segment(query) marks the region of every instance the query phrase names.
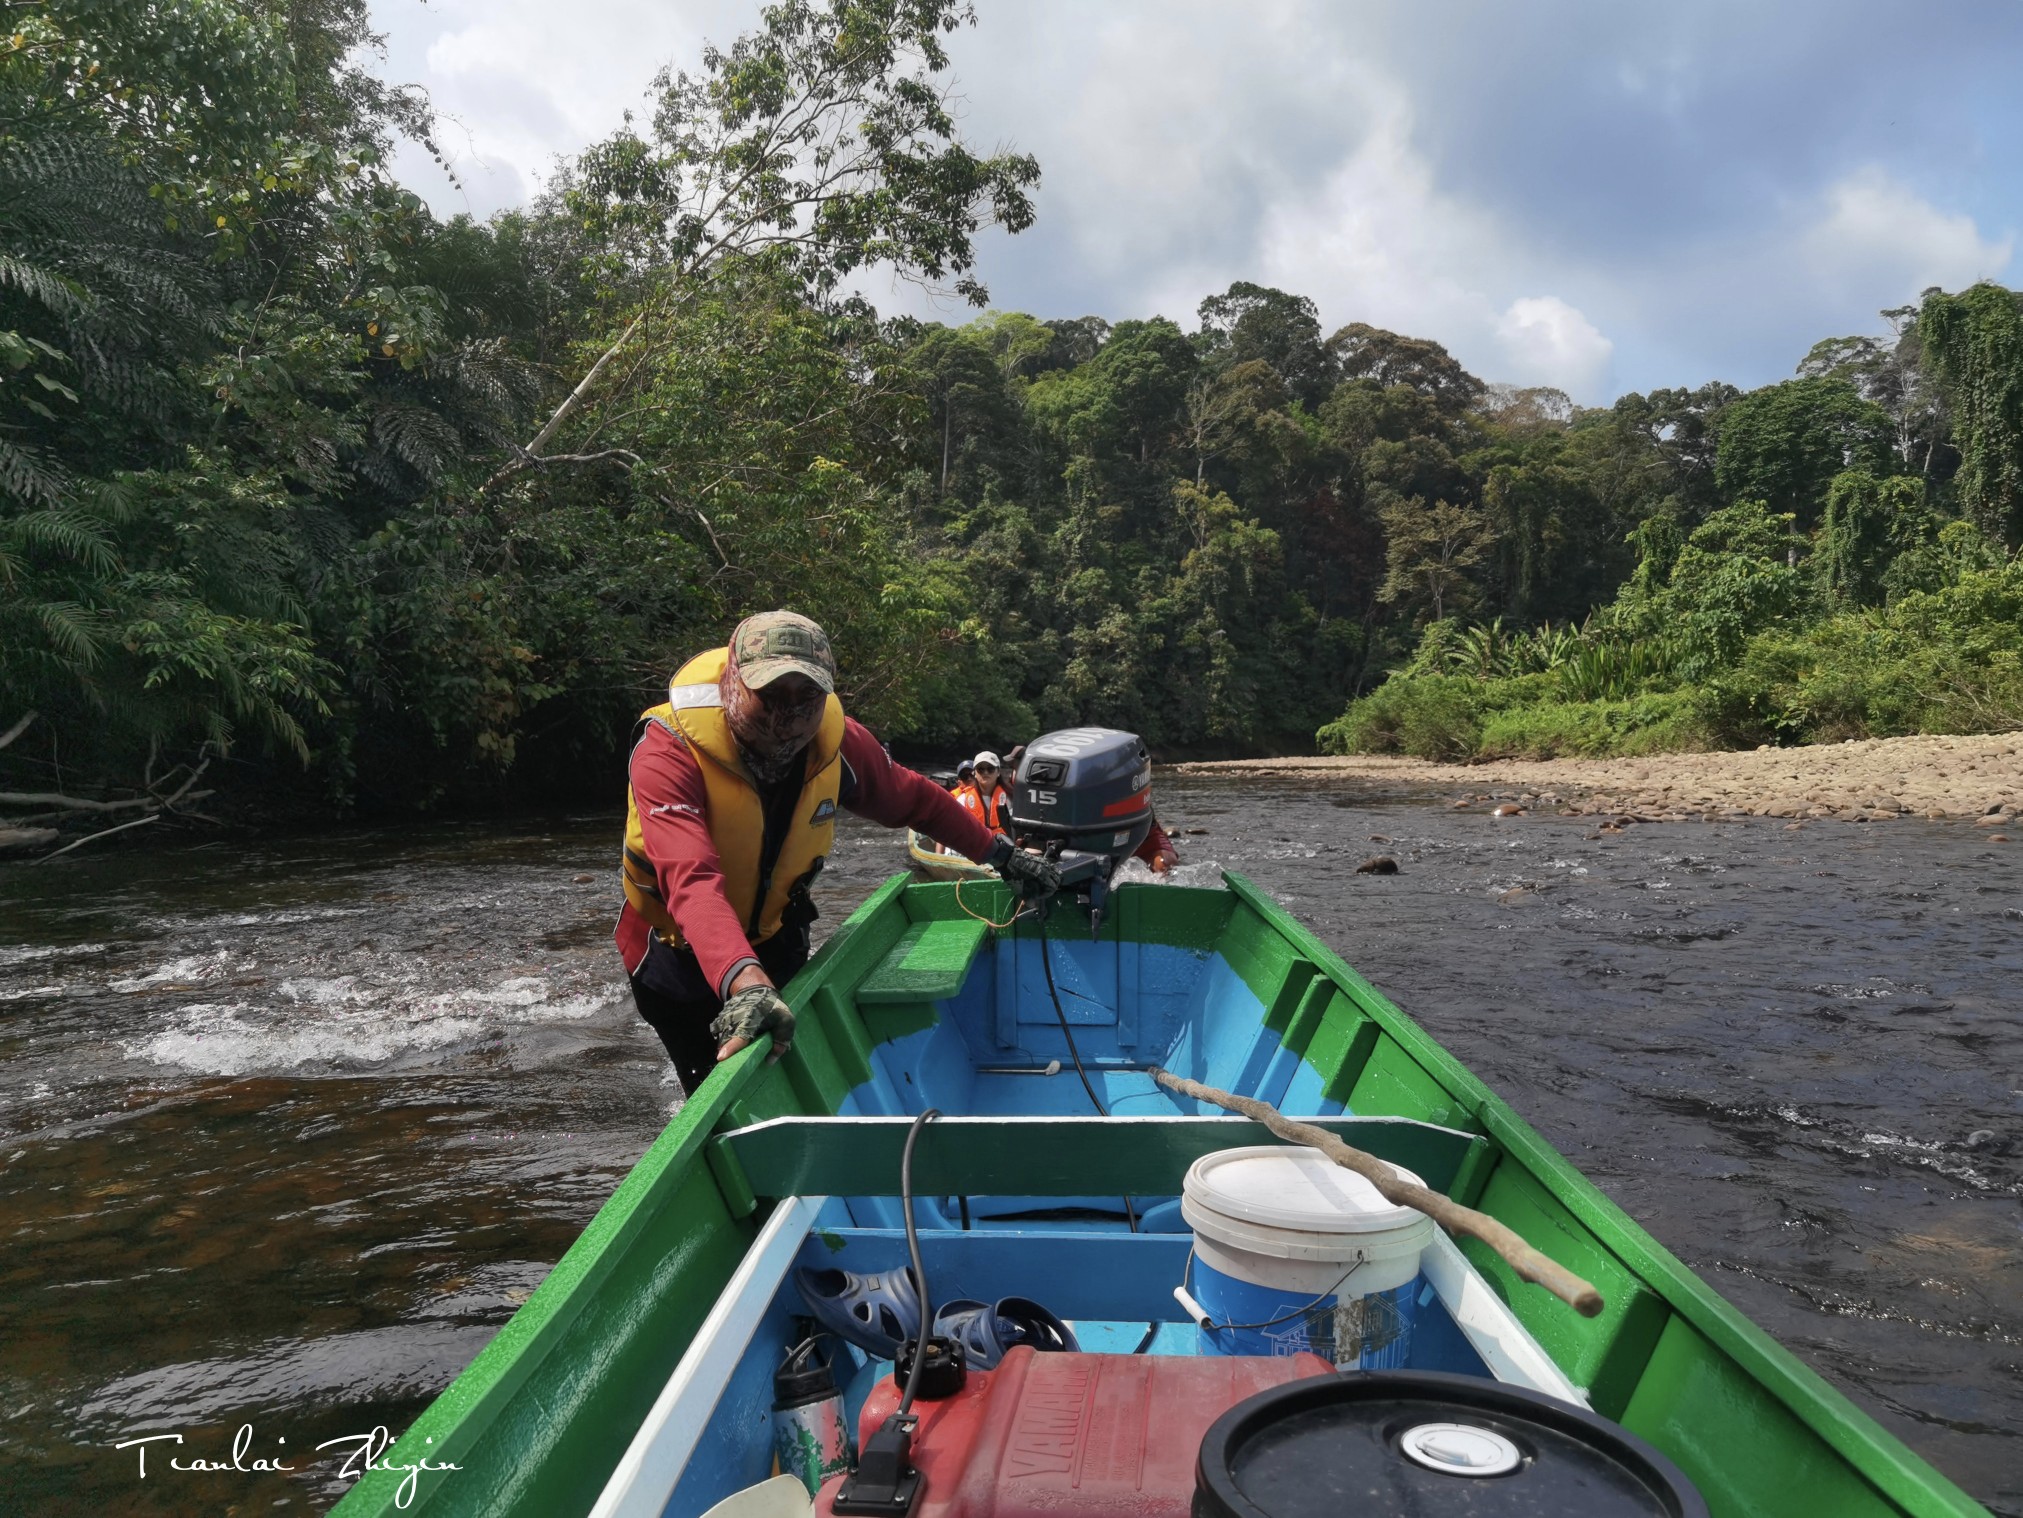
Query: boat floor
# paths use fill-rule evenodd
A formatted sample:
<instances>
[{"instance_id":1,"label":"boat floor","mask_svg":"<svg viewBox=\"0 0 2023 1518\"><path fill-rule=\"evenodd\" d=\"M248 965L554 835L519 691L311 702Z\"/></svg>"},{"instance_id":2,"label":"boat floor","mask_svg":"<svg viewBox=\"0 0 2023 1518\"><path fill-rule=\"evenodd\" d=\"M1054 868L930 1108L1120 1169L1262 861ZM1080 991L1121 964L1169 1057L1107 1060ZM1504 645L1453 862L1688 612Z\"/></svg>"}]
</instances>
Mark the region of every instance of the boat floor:
<instances>
[{"instance_id":1,"label":"boat floor","mask_svg":"<svg viewBox=\"0 0 2023 1518\"><path fill-rule=\"evenodd\" d=\"M600 1515L695 1514L772 1473L772 1374L789 1350L816 1328L794 1279L797 1267L877 1273L908 1262L903 1228L861 1227L853 1219L888 1198L803 1198L782 1202L747 1257L743 1280L725 1298L688 1351L594 1512ZM935 1301L1023 1296L1040 1302L1068 1322L1086 1352L1186 1357L1214 1353L1172 1292L1187 1278L1193 1236L1188 1232L1131 1232L1121 1219L1081 1218L1060 1222L981 1220L970 1229L925 1229L918 1238ZM1493 1377L1586 1405L1586 1401L1443 1234L1425 1253L1404 1353L1383 1356L1393 1367ZM853 1431L865 1400L891 1363L839 1344L835 1368ZM1172 1199L1147 1199L1147 1217Z\"/></svg>"}]
</instances>

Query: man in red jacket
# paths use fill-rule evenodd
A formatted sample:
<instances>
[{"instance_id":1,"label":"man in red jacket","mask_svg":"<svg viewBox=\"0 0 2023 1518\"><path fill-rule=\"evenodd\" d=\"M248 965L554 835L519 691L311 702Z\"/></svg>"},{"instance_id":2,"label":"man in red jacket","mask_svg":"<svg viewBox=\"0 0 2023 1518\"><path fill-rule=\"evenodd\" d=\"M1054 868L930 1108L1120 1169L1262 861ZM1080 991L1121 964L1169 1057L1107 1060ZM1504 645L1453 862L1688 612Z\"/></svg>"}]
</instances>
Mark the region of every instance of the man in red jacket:
<instances>
[{"instance_id":1,"label":"man in red jacket","mask_svg":"<svg viewBox=\"0 0 2023 1518\"><path fill-rule=\"evenodd\" d=\"M688 661L670 681L668 701L645 712L631 759L623 875L626 900L615 934L639 1011L662 1038L686 1092L694 1092L714 1064L768 1033L776 1059L790 1046L794 1016L776 992L806 961L815 909L808 890L830 850L838 807L888 826L908 826L996 870L1021 896L1044 896L1059 886L1058 867L997 837L932 781L891 761L870 731L845 715L835 694L836 667L827 637L815 623L790 611L746 617L727 644Z\"/></svg>"}]
</instances>

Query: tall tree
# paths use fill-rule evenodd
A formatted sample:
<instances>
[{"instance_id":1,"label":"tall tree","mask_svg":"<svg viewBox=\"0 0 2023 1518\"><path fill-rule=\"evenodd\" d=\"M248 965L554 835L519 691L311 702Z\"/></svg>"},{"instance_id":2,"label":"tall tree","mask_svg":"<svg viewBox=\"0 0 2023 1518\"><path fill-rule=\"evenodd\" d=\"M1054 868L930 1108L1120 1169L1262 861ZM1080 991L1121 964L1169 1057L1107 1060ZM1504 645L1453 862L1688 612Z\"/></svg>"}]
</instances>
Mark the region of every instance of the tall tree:
<instances>
[{"instance_id":1,"label":"tall tree","mask_svg":"<svg viewBox=\"0 0 2023 1518\"><path fill-rule=\"evenodd\" d=\"M1438 499L1429 505L1421 499L1402 499L1387 504L1381 512L1387 535L1387 571L1382 592L1385 601L1405 607L1423 607L1435 622L1474 603L1477 591L1471 572L1483 563L1494 543L1493 527L1480 510Z\"/></svg>"},{"instance_id":2,"label":"tall tree","mask_svg":"<svg viewBox=\"0 0 2023 1518\"><path fill-rule=\"evenodd\" d=\"M1827 339L1815 344L1798 366L1799 376L1837 378L1851 382L1863 398L1881 407L1895 423L1894 447L1903 469L1917 469L1929 479L1933 476L1939 453L1949 436L1942 394L1923 363L1923 344L1916 307L1900 307L1880 313L1892 328L1889 338L1860 335Z\"/></svg>"},{"instance_id":3,"label":"tall tree","mask_svg":"<svg viewBox=\"0 0 2023 1518\"><path fill-rule=\"evenodd\" d=\"M1405 385L1431 398L1443 413L1454 417L1477 402L1486 387L1435 341L1403 336L1359 322L1339 328L1327 341L1326 347L1344 379L1368 378L1383 386Z\"/></svg>"},{"instance_id":4,"label":"tall tree","mask_svg":"<svg viewBox=\"0 0 2023 1518\"><path fill-rule=\"evenodd\" d=\"M1330 390L1335 377L1333 359L1322 341L1316 307L1309 298L1239 280L1221 294L1205 298L1198 308L1203 355L1219 368L1260 361L1269 365L1281 379L1288 393L1310 408L1317 406Z\"/></svg>"},{"instance_id":5,"label":"tall tree","mask_svg":"<svg viewBox=\"0 0 2023 1518\"><path fill-rule=\"evenodd\" d=\"M652 342L655 326L725 262L763 257L792 273L816 297L828 296L855 272L877 263L926 282L952 280L955 293L981 308L988 292L975 275L975 235L987 222L1014 233L1030 225L1038 165L1016 152L979 156L960 139L947 88L937 79L950 65L942 38L975 18L968 0L780 0L762 11L762 27L725 49L706 48L702 74L662 73L648 136L627 129L584 155L567 198L571 209L605 245L614 277L645 277L636 313L494 483L537 460L636 336Z\"/></svg>"},{"instance_id":6,"label":"tall tree","mask_svg":"<svg viewBox=\"0 0 2023 1518\"><path fill-rule=\"evenodd\" d=\"M987 429L1007 427L1010 415L1010 401L998 360L976 333L931 326L905 356L904 366L925 399L938 458L936 491L945 497L949 489L951 473L974 440Z\"/></svg>"},{"instance_id":7,"label":"tall tree","mask_svg":"<svg viewBox=\"0 0 2023 1518\"><path fill-rule=\"evenodd\" d=\"M1790 515L1797 531L1807 531L1818 522L1831 481L1846 468L1865 468L1877 473L1889 472L1895 428L1888 416L1844 378L1818 377L1786 381L1751 392L1725 406L1720 415L1715 467L1716 486L1727 496L1765 501L1773 511Z\"/></svg>"}]
</instances>

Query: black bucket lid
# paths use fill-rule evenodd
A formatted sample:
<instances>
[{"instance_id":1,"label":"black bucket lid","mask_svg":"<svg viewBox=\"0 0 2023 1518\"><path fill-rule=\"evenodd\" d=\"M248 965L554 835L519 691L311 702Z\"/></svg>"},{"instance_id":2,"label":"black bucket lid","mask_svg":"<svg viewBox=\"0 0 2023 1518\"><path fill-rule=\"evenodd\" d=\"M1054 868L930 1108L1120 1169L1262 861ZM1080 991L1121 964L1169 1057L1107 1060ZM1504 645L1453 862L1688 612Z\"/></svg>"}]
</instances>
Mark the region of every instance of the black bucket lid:
<instances>
[{"instance_id":1,"label":"black bucket lid","mask_svg":"<svg viewBox=\"0 0 2023 1518\"><path fill-rule=\"evenodd\" d=\"M1375 1372L1313 1377L1262 1393L1239 1404L1215 1422L1202 1440L1197 1469L1193 1518L1339 1518L1348 1513L1409 1513L1418 1518L1464 1513L1473 1518L1707 1518L1708 1508L1680 1471L1653 1447L1620 1427L1568 1402L1480 1378L1429 1372Z\"/></svg>"}]
</instances>

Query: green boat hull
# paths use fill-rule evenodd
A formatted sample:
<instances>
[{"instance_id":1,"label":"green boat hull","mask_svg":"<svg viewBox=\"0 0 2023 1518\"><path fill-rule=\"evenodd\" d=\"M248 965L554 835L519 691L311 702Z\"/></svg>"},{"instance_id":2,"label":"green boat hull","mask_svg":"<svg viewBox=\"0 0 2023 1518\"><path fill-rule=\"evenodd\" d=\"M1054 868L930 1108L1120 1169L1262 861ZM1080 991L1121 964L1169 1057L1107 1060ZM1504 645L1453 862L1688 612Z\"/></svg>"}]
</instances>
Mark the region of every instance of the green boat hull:
<instances>
[{"instance_id":1,"label":"green boat hull","mask_svg":"<svg viewBox=\"0 0 2023 1518\"><path fill-rule=\"evenodd\" d=\"M1496 1217L1601 1289L1608 1305L1599 1317L1583 1320L1469 1240L1462 1250L1594 1409L1655 1444L1687 1474L1719 1518L1981 1514L1984 1510L1753 1325L1615 1206L1448 1052L1247 880L1231 874L1222 890L1132 886L1118 891L1103 936L1118 943L1173 945L1226 965L1262 1006L1264 1025L1334 1110L1430 1122L1481 1137L1450 1183L1453 1196ZM833 1116L872 1076L874 1048L927 1028L962 968L936 962L935 944L970 941L975 911L1010 917L1012 904L999 886L908 885L895 878L855 913L787 991L801 1021L791 1057L770 1066L756 1047L725 1063L676 1116L529 1301L336 1508L339 1518L384 1514L569 1516L588 1512L775 1203L759 1192L720 1135L775 1118Z\"/></svg>"}]
</instances>

